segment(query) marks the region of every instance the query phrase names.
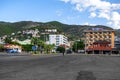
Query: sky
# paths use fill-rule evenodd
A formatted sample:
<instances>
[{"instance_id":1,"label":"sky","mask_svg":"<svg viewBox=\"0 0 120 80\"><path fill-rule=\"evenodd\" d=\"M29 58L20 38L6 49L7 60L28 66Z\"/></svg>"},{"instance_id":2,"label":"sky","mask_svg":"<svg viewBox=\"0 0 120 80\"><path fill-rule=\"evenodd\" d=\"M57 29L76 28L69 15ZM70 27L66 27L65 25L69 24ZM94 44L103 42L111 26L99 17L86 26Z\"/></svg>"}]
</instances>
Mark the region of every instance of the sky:
<instances>
[{"instance_id":1,"label":"sky","mask_svg":"<svg viewBox=\"0 0 120 80\"><path fill-rule=\"evenodd\" d=\"M82 25L103 25L108 26L114 29L120 29L120 0L0 0L0 21L10 22L27 21L45 22L54 21L58 21L65 24Z\"/></svg>"}]
</instances>

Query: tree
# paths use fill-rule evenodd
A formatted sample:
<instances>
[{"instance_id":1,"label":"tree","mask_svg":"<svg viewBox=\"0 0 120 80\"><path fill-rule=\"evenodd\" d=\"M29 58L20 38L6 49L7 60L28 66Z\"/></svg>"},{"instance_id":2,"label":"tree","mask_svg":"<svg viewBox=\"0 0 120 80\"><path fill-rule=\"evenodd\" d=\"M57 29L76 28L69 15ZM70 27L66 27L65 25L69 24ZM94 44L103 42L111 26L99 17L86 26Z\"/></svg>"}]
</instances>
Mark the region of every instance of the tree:
<instances>
[{"instance_id":1,"label":"tree","mask_svg":"<svg viewBox=\"0 0 120 80\"><path fill-rule=\"evenodd\" d=\"M8 43L11 44L12 40L8 37L7 38L6 37L4 41L6 42L4 43Z\"/></svg>"},{"instance_id":2,"label":"tree","mask_svg":"<svg viewBox=\"0 0 120 80\"><path fill-rule=\"evenodd\" d=\"M38 40L37 43L38 47L38 51L39 49L41 53L42 53L45 47L45 42L41 40Z\"/></svg>"},{"instance_id":3,"label":"tree","mask_svg":"<svg viewBox=\"0 0 120 80\"><path fill-rule=\"evenodd\" d=\"M31 44L33 45L37 45L38 43L38 38L34 37L31 39Z\"/></svg>"},{"instance_id":4,"label":"tree","mask_svg":"<svg viewBox=\"0 0 120 80\"><path fill-rule=\"evenodd\" d=\"M18 45L22 45L17 42L11 42L11 44Z\"/></svg>"},{"instance_id":5,"label":"tree","mask_svg":"<svg viewBox=\"0 0 120 80\"><path fill-rule=\"evenodd\" d=\"M74 52L76 52L80 49L84 49L85 47L84 41L80 40L81 41L75 41L73 45L73 48L72 48Z\"/></svg>"},{"instance_id":6,"label":"tree","mask_svg":"<svg viewBox=\"0 0 120 80\"><path fill-rule=\"evenodd\" d=\"M45 42L41 40L38 40L37 43L37 45L43 48L45 46Z\"/></svg>"},{"instance_id":7,"label":"tree","mask_svg":"<svg viewBox=\"0 0 120 80\"><path fill-rule=\"evenodd\" d=\"M26 51L32 51L32 46L34 45L28 44L26 45L22 45L23 50Z\"/></svg>"},{"instance_id":8,"label":"tree","mask_svg":"<svg viewBox=\"0 0 120 80\"><path fill-rule=\"evenodd\" d=\"M56 50L57 51L59 51L61 53L65 52L65 48L62 46L58 46Z\"/></svg>"},{"instance_id":9,"label":"tree","mask_svg":"<svg viewBox=\"0 0 120 80\"><path fill-rule=\"evenodd\" d=\"M51 52L55 46L56 45L46 44L45 43L45 42L39 39L34 37L34 38L31 39L31 44L33 45L37 45L38 47L38 51L39 49L41 53L42 53L44 49L45 53L50 54L48 53L52 53Z\"/></svg>"},{"instance_id":10,"label":"tree","mask_svg":"<svg viewBox=\"0 0 120 80\"><path fill-rule=\"evenodd\" d=\"M4 49L4 47L1 43L0 45L0 51L3 51Z\"/></svg>"},{"instance_id":11,"label":"tree","mask_svg":"<svg viewBox=\"0 0 120 80\"><path fill-rule=\"evenodd\" d=\"M31 40L31 44L34 45L40 46L44 47L45 43L45 42L35 37L34 36Z\"/></svg>"},{"instance_id":12,"label":"tree","mask_svg":"<svg viewBox=\"0 0 120 80\"><path fill-rule=\"evenodd\" d=\"M45 52L48 54L50 54L54 48L56 46L53 44L46 44L44 48Z\"/></svg>"}]
</instances>

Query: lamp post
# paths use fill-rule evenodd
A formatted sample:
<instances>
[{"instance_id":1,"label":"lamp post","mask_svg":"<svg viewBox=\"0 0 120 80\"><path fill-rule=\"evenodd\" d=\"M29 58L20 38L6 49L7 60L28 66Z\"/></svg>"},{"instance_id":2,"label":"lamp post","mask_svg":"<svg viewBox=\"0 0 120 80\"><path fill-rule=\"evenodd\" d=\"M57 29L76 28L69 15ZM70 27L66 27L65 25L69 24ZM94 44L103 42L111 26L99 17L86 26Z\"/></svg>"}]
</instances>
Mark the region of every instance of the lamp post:
<instances>
[{"instance_id":1,"label":"lamp post","mask_svg":"<svg viewBox=\"0 0 120 80\"><path fill-rule=\"evenodd\" d=\"M76 53L77 51L77 40L76 42Z\"/></svg>"},{"instance_id":2,"label":"lamp post","mask_svg":"<svg viewBox=\"0 0 120 80\"><path fill-rule=\"evenodd\" d=\"M86 53L86 39L85 41L85 55Z\"/></svg>"},{"instance_id":3,"label":"lamp post","mask_svg":"<svg viewBox=\"0 0 120 80\"><path fill-rule=\"evenodd\" d=\"M86 45L87 41L86 40L87 40L86 36L86 32L85 34L85 55L86 53Z\"/></svg>"}]
</instances>

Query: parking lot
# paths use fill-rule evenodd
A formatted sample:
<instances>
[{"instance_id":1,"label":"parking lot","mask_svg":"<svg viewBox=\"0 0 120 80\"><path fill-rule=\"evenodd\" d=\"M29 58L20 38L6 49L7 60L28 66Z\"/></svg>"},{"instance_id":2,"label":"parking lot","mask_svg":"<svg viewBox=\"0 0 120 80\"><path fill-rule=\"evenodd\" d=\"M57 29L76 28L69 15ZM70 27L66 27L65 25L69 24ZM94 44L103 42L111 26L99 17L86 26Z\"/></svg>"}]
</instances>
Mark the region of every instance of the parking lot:
<instances>
[{"instance_id":1,"label":"parking lot","mask_svg":"<svg viewBox=\"0 0 120 80\"><path fill-rule=\"evenodd\" d=\"M64 56L61 54L58 55L40 55L34 56L30 55L22 56L8 56L10 55L4 56L0 56L0 80L120 80L120 56L98 55L89 55L71 54L67 54Z\"/></svg>"}]
</instances>

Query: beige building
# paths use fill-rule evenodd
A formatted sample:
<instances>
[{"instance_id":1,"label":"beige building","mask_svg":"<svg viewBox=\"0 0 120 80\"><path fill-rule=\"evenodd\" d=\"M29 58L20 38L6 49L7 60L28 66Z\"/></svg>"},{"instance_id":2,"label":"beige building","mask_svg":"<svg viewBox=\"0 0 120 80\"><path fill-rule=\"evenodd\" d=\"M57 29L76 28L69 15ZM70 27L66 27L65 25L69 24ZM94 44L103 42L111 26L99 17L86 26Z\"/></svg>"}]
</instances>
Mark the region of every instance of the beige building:
<instances>
[{"instance_id":1,"label":"beige building","mask_svg":"<svg viewBox=\"0 0 120 80\"><path fill-rule=\"evenodd\" d=\"M93 28L90 30L86 30L84 31L85 39L85 45L86 45L85 49L87 49L92 46L93 46L93 43L99 41L103 41L101 42L105 41L110 42L109 46L112 48L114 48L114 30L105 30L101 28Z\"/></svg>"}]
</instances>

